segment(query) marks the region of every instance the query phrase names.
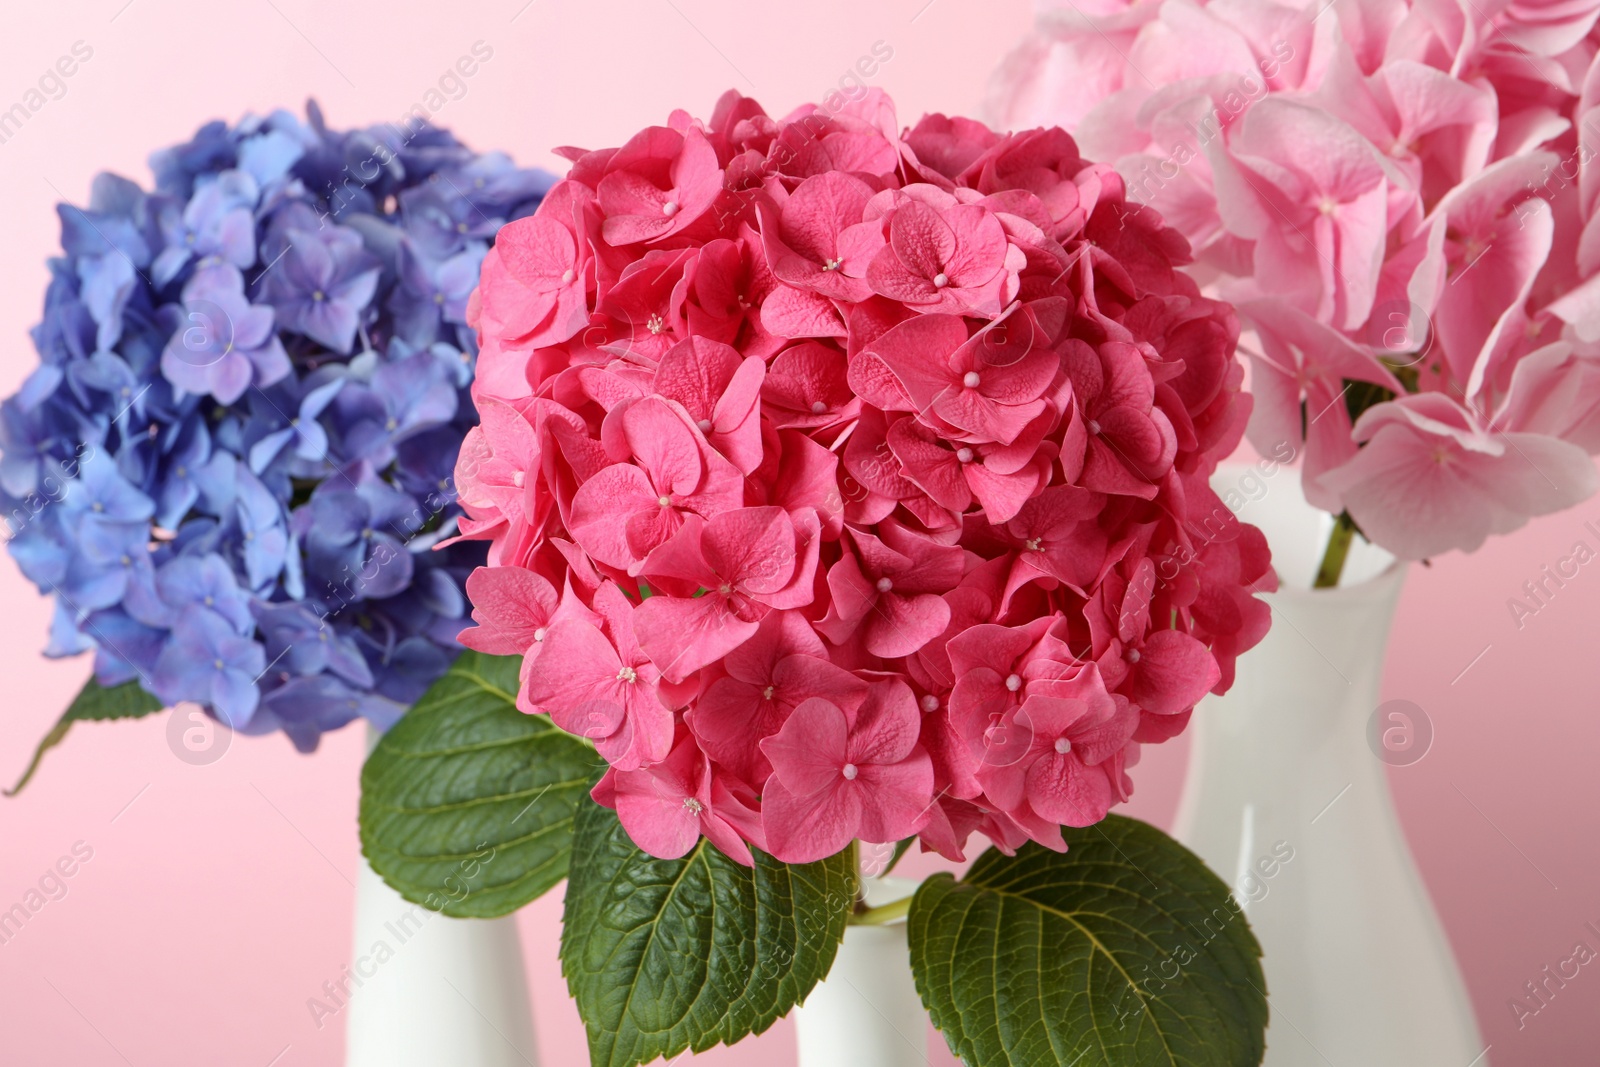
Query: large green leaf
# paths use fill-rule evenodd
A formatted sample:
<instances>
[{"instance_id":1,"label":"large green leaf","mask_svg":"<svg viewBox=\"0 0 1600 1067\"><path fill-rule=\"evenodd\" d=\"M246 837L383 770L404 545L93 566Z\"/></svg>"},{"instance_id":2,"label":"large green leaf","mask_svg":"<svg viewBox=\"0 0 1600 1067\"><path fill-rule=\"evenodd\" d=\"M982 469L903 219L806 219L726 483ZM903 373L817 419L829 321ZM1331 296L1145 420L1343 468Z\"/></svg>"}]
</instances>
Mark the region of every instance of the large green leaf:
<instances>
[{"instance_id":1,"label":"large green leaf","mask_svg":"<svg viewBox=\"0 0 1600 1067\"><path fill-rule=\"evenodd\" d=\"M563 971L587 1028L592 1067L626 1067L759 1034L806 997L830 969L857 891L854 849L816 863L787 865L757 852L755 869L741 866L703 840L682 860L657 860L634 846L612 811L585 802L577 816L574 857L566 897L561 950Z\"/></svg>"},{"instance_id":2,"label":"large green leaf","mask_svg":"<svg viewBox=\"0 0 1600 1067\"><path fill-rule=\"evenodd\" d=\"M520 658L488 656L468 650L384 736L366 760L361 776L360 829L363 852L372 866L401 896L452 916L489 917L513 912L567 876L574 810L600 772L602 762L587 742L561 731L544 716L523 714L515 706Z\"/></svg>"},{"instance_id":3,"label":"large green leaf","mask_svg":"<svg viewBox=\"0 0 1600 1067\"><path fill-rule=\"evenodd\" d=\"M1094 827L1064 830L1070 848L1064 855L1030 844L1012 858L989 849L960 882L943 873L922 884L911 905L908 933L916 985L933 1021L968 1067L1254 1067L1262 1061L1267 1010L1259 946L1228 889L1198 858L1162 832L1136 820L1112 816Z\"/></svg>"},{"instance_id":4,"label":"large green leaf","mask_svg":"<svg viewBox=\"0 0 1600 1067\"><path fill-rule=\"evenodd\" d=\"M28 766L15 786L3 792L9 797L21 791L37 770L45 752L62 742L74 722L138 718L162 710L162 702L144 690L136 680L110 687L101 686L92 675L67 710L40 742Z\"/></svg>"}]
</instances>

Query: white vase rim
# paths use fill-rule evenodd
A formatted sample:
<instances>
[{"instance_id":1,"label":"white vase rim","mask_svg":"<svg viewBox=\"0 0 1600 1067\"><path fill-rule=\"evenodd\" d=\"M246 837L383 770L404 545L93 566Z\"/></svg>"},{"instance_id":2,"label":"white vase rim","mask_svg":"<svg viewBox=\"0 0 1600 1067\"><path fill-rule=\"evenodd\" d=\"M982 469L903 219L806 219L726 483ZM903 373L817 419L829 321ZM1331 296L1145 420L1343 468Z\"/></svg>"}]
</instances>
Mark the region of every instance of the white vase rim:
<instances>
[{"instance_id":1,"label":"white vase rim","mask_svg":"<svg viewBox=\"0 0 1600 1067\"><path fill-rule=\"evenodd\" d=\"M1381 597L1403 581L1409 569L1409 561L1396 559L1381 572L1357 582L1330 587L1309 587L1288 583L1279 574L1279 588L1272 592L1262 592L1261 596L1294 599L1316 600L1321 602L1352 601Z\"/></svg>"}]
</instances>

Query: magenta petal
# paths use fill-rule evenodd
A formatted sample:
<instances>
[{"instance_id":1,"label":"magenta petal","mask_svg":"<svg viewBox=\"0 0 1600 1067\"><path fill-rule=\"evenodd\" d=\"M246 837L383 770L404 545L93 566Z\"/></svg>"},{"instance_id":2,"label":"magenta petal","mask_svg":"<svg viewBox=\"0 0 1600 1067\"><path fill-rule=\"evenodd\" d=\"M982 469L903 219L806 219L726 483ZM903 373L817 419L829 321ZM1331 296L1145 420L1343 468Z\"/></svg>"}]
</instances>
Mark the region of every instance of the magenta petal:
<instances>
[{"instance_id":1,"label":"magenta petal","mask_svg":"<svg viewBox=\"0 0 1600 1067\"><path fill-rule=\"evenodd\" d=\"M905 759L893 764L866 764L861 767L856 782L861 794L861 812L858 836L864 840L874 842L898 841L915 833L929 820L934 803L934 782L932 764L926 752L918 747Z\"/></svg>"},{"instance_id":2,"label":"magenta petal","mask_svg":"<svg viewBox=\"0 0 1600 1067\"><path fill-rule=\"evenodd\" d=\"M537 632L548 625L558 603L558 595L548 581L531 571L515 567L479 567L469 575L466 582L466 592L473 606L473 618L479 625L463 631L458 640L467 647L492 655L521 655L542 636Z\"/></svg>"},{"instance_id":3,"label":"magenta petal","mask_svg":"<svg viewBox=\"0 0 1600 1067\"><path fill-rule=\"evenodd\" d=\"M763 740L759 746L772 763L776 780L783 783L798 796L807 796L828 788L841 777L841 769L848 760L847 746L848 728L845 713L829 700L811 697L799 704L790 715L778 733Z\"/></svg>"},{"instance_id":4,"label":"magenta petal","mask_svg":"<svg viewBox=\"0 0 1600 1067\"><path fill-rule=\"evenodd\" d=\"M920 712L910 688L897 678L873 682L868 688L866 698L848 719L851 723L851 732L847 750L848 759L855 764L892 764L908 758L916 747L922 726Z\"/></svg>"},{"instance_id":5,"label":"magenta petal","mask_svg":"<svg viewBox=\"0 0 1600 1067\"><path fill-rule=\"evenodd\" d=\"M897 325L875 341L867 351L888 366L909 395L917 410L924 410L936 400L961 389L960 378L950 370L949 357L968 340L968 329L961 317L949 315L922 315Z\"/></svg>"},{"instance_id":6,"label":"magenta petal","mask_svg":"<svg viewBox=\"0 0 1600 1067\"><path fill-rule=\"evenodd\" d=\"M866 649L876 656L890 657L907 656L942 634L949 620L950 608L940 595L932 594L906 596L891 593L878 597L872 611L868 613L863 623Z\"/></svg>"},{"instance_id":7,"label":"magenta petal","mask_svg":"<svg viewBox=\"0 0 1600 1067\"><path fill-rule=\"evenodd\" d=\"M873 190L866 183L851 175L839 172L830 172L810 177L801 182L783 205L781 216L783 236L788 246L809 260L819 263L838 257L838 237L845 229L860 222Z\"/></svg>"},{"instance_id":8,"label":"magenta petal","mask_svg":"<svg viewBox=\"0 0 1600 1067\"><path fill-rule=\"evenodd\" d=\"M575 619L562 621L549 628L539 656L526 673L523 694L530 704L547 709L556 723L569 732L592 738L607 735L619 728L624 711L616 686L621 665L613 645L598 628L588 622Z\"/></svg>"},{"instance_id":9,"label":"magenta petal","mask_svg":"<svg viewBox=\"0 0 1600 1067\"><path fill-rule=\"evenodd\" d=\"M693 784L704 774L703 759L691 740L675 746L668 758L650 767L635 771L614 773L613 795L618 816L629 836L642 850L658 858L671 859L686 855L701 837L701 815L686 801L692 798L700 802Z\"/></svg>"},{"instance_id":10,"label":"magenta petal","mask_svg":"<svg viewBox=\"0 0 1600 1067\"><path fill-rule=\"evenodd\" d=\"M823 643L802 614L790 611L774 611L761 620L758 633L738 649L728 655L723 665L730 676L752 685L765 685L773 676L781 662L788 657L798 655L825 657Z\"/></svg>"},{"instance_id":11,"label":"magenta petal","mask_svg":"<svg viewBox=\"0 0 1600 1067\"><path fill-rule=\"evenodd\" d=\"M1013 474L994 474L981 462L965 464L962 470L965 480L983 507L987 520L997 525L1006 522L1015 517L1039 486L1040 476L1036 470L1028 468Z\"/></svg>"},{"instance_id":12,"label":"magenta petal","mask_svg":"<svg viewBox=\"0 0 1600 1067\"><path fill-rule=\"evenodd\" d=\"M911 418L902 418L889 425L886 437L888 445L901 465L900 474L914 483L940 505L958 511L964 511L971 502L973 494L962 472L963 465L952 448L941 445L934 432Z\"/></svg>"},{"instance_id":13,"label":"magenta petal","mask_svg":"<svg viewBox=\"0 0 1600 1067\"><path fill-rule=\"evenodd\" d=\"M846 334L844 323L835 305L821 294L781 285L768 298L762 306L760 316L763 327L774 334L793 338L842 337Z\"/></svg>"},{"instance_id":14,"label":"magenta petal","mask_svg":"<svg viewBox=\"0 0 1600 1067\"><path fill-rule=\"evenodd\" d=\"M534 294L557 291L572 280L562 276L577 265L577 246L570 229L550 217L536 216L518 220L505 226L497 236L495 249L509 274Z\"/></svg>"},{"instance_id":15,"label":"magenta petal","mask_svg":"<svg viewBox=\"0 0 1600 1067\"><path fill-rule=\"evenodd\" d=\"M771 772L770 763L759 745L763 739L775 733L781 727L789 709L762 696L763 689L731 678L722 678L711 684L687 714L687 721L707 755L723 767L754 785L762 782Z\"/></svg>"},{"instance_id":16,"label":"magenta petal","mask_svg":"<svg viewBox=\"0 0 1600 1067\"><path fill-rule=\"evenodd\" d=\"M816 629L836 645L846 642L874 607L878 595L876 589L863 574L854 556L846 554L827 571L826 579L830 594L830 603L827 615L816 624Z\"/></svg>"},{"instance_id":17,"label":"magenta petal","mask_svg":"<svg viewBox=\"0 0 1600 1067\"><path fill-rule=\"evenodd\" d=\"M836 776L838 784L806 795L795 795L775 776L766 784L762 799L762 824L766 835L769 852L780 861L788 863L808 863L835 855L846 847L857 835L862 816L862 805L859 793L851 784Z\"/></svg>"},{"instance_id":18,"label":"magenta petal","mask_svg":"<svg viewBox=\"0 0 1600 1067\"><path fill-rule=\"evenodd\" d=\"M647 398L627 408L622 419L623 431L632 453L649 474L654 487L665 495L688 496L699 486L704 469L699 444L681 416L660 399Z\"/></svg>"},{"instance_id":19,"label":"magenta petal","mask_svg":"<svg viewBox=\"0 0 1600 1067\"><path fill-rule=\"evenodd\" d=\"M1104 818L1113 800L1110 782L1099 767L1086 767L1071 754L1061 755L1051 751L1030 767L1027 776L1028 805L1039 815L1062 825L1079 827L1091 825Z\"/></svg>"},{"instance_id":20,"label":"magenta petal","mask_svg":"<svg viewBox=\"0 0 1600 1067\"><path fill-rule=\"evenodd\" d=\"M709 811L701 815L701 831L706 838L725 855L746 867L754 867L754 858L740 830L719 814Z\"/></svg>"},{"instance_id":21,"label":"magenta petal","mask_svg":"<svg viewBox=\"0 0 1600 1067\"><path fill-rule=\"evenodd\" d=\"M794 704L802 702L804 698L815 697L825 698L847 712L860 705L872 686L853 674L840 668L818 655L799 654L786 657L777 664L771 675L771 682L778 696Z\"/></svg>"},{"instance_id":22,"label":"magenta petal","mask_svg":"<svg viewBox=\"0 0 1600 1067\"><path fill-rule=\"evenodd\" d=\"M709 418L741 363L739 352L729 346L703 337L693 337L674 346L661 359L655 375L655 392L681 404L697 419Z\"/></svg>"},{"instance_id":23,"label":"magenta petal","mask_svg":"<svg viewBox=\"0 0 1600 1067\"><path fill-rule=\"evenodd\" d=\"M680 682L701 668L716 661L749 639L757 631L757 623L740 619L729 611L724 597L711 592L699 598L677 598L658 595L648 598L636 610L635 628L641 647L669 682Z\"/></svg>"},{"instance_id":24,"label":"magenta petal","mask_svg":"<svg viewBox=\"0 0 1600 1067\"><path fill-rule=\"evenodd\" d=\"M634 465L624 463L605 468L579 488L573 499L569 523L573 536L595 560L613 567L626 568L638 558L629 545L627 524L631 516L639 513L650 514L661 509L656 496L644 472Z\"/></svg>"},{"instance_id":25,"label":"magenta petal","mask_svg":"<svg viewBox=\"0 0 1600 1067\"><path fill-rule=\"evenodd\" d=\"M632 512L623 522L623 539L630 561L636 561L650 557L653 552L673 538L684 522L683 514L671 506L662 506L653 501L651 505ZM635 569L633 562L628 563L630 571Z\"/></svg>"},{"instance_id":26,"label":"magenta petal","mask_svg":"<svg viewBox=\"0 0 1600 1067\"><path fill-rule=\"evenodd\" d=\"M653 795L631 795L618 792L616 808L620 819L629 836L641 850L661 859L677 859L690 852L701 836L699 818L686 807L682 798L675 799ZM640 770L627 774L648 776L648 771Z\"/></svg>"},{"instance_id":27,"label":"magenta petal","mask_svg":"<svg viewBox=\"0 0 1600 1067\"><path fill-rule=\"evenodd\" d=\"M1219 679L1220 671L1210 650L1192 636L1175 630L1161 630L1149 635L1140 651L1140 657L1134 671L1130 698L1147 710L1162 714L1172 714L1191 708Z\"/></svg>"},{"instance_id":28,"label":"magenta petal","mask_svg":"<svg viewBox=\"0 0 1600 1067\"><path fill-rule=\"evenodd\" d=\"M787 585L793 575L796 561L794 525L781 507L742 508L722 513L708 523L702 536L702 545L708 562L715 573L744 591L756 595L775 592Z\"/></svg>"}]
</instances>

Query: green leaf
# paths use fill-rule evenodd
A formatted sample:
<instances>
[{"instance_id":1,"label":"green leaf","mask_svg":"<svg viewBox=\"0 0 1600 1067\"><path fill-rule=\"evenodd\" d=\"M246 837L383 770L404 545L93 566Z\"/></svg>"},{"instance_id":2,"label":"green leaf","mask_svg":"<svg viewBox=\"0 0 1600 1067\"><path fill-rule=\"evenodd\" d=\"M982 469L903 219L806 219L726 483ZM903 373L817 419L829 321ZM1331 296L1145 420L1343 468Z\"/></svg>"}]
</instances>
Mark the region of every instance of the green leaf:
<instances>
[{"instance_id":1,"label":"green leaf","mask_svg":"<svg viewBox=\"0 0 1600 1067\"><path fill-rule=\"evenodd\" d=\"M363 852L374 869L404 898L457 917L493 917L514 911L567 877L573 814L603 767L590 744L559 729L545 716L524 714L515 707L520 657L496 657L467 650L379 742L362 768L359 819Z\"/></svg>"},{"instance_id":2,"label":"green leaf","mask_svg":"<svg viewBox=\"0 0 1600 1067\"><path fill-rule=\"evenodd\" d=\"M13 796L20 792L35 773L46 751L61 743L73 723L79 721L99 721L142 717L163 709L163 703L143 689L136 680L110 687L101 686L92 675L67 710L40 742L28 766L15 786L3 792L5 796Z\"/></svg>"},{"instance_id":3,"label":"green leaf","mask_svg":"<svg viewBox=\"0 0 1600 1067\"><path fill-rule=\"evenodd\" d=\"M830 969L857 893L854 849L815 863L788 865L756 852L754 870L734 862L704 839L682 860L657 860L634 846L612 811L587 802L580 807L575 832L575 852L566 898L561 948L562 968L587 1029L592 1067L627 1067L760 1034L805 997Z\"/></svg>"},{"instance_id":4,"label":"green leaf","mask_svg":"<svg viewBox=\"0 0 1600 1067\"><path fill-rule=\"evenodd\" d=\"M1063 855L1030 843L1013 858L992 849L982 855L960 882L943 873L922 884L911 905L908 935L917 989L935 1024L967 1067L1124 1067L1255 1067L1263 1058L1267 1007L1259 946L1229 890L1196 856L1153 826L1112 815L1096 826L1063 830L1070 849Z\"/></svg>"}]
</instances>

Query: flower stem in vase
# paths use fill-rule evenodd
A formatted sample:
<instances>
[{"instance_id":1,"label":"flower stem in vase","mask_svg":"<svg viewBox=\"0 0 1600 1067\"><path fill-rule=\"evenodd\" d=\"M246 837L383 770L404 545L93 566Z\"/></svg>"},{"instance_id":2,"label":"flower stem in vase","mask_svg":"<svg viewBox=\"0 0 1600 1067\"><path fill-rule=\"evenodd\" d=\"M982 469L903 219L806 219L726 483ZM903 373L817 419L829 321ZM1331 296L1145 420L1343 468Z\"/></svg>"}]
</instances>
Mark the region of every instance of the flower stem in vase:
<instances>
[{"instance_id":1,"label":"flower stem in vase","mask_svg":"<svg viewBox=\"0 0 1600 1067\"><path fill-rule=\"evenodd\" d=\"M865 907L859 902L856 909L847 920L849 925L882 925L906 917L910 908L912 897L908 896L878 907Z\"/></svg>"},{"instance_id":2,"label":"flower stem in vase","mask_svg":"<svg viewBox=\"0 0 1600 1067\"><path fill-rule=\"evenodd\" d=\"M1337 588L1355 533L1359 530L1347 511L1342 511L1335 520L1314 583L1313 588Z\"/></svg>"}]
</instances>

